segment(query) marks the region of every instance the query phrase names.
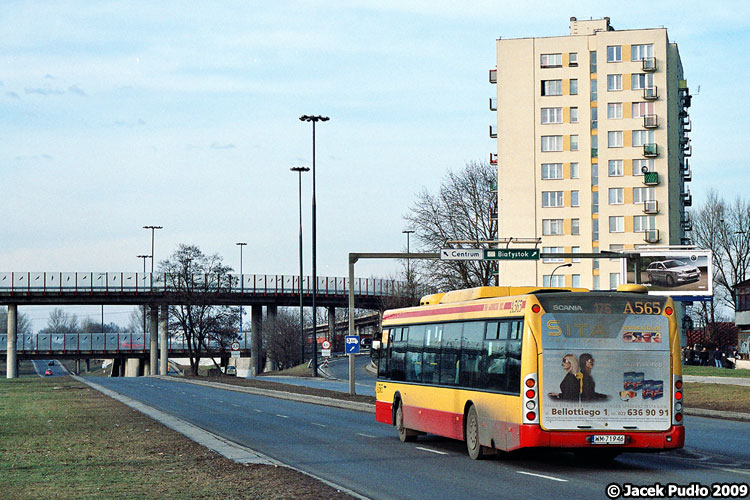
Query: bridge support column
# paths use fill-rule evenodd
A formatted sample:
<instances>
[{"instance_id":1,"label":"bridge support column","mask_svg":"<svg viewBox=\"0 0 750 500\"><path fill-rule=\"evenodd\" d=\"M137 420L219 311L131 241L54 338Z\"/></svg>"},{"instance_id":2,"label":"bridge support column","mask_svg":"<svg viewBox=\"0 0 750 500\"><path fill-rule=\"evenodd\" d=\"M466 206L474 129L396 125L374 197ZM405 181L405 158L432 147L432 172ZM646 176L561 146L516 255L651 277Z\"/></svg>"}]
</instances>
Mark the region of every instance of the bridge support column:
<instances>
[{"instance_id":1,"label":"bridge support column","mask_svg":"<svg viewBox=\"0 0 750 500\"><path fill-rule=\"evenodd\" d=\"M262 369L261 364L262 336L261 332L262 328L262 305L253 305L251 309L251 360L250 375L253 376L258 375Z\"/></svg>"},{"instance_id":2,"label":"bridge support column","mask_svg":"<svg viewBox=\"0 0 750 500\"><path fill-rule=\"evenodd\" d=\"M266 308L266 320L273 324L276 320L277 316L277 305L267 305ZM276 365L275 360L271 357L271 353L267 352L267 356L264 372L272 371L276 369Z\"/></svg>"},{"instance_id":3,"label":"bridge support column","mask_svg":"<svg viewBox=\"0 0 750 500\"><path fill-rule=\"evenodd\" d=\"M158 374L158 368L157 364L158 356L158 310L156 306L151 306L148 308L149 314L149 326L150 340L149 375L154 375Z\"/></svg>"},{"instance_id":4,"label":"bridge support column","mask_svg":"<svg viewBox=\"0 0 750 500\"><path fill-rule=\"evenodd\" d=\"M159 373L163 375L168 375L168 345L167 341L168 337L168 305L162 305L159 310L159 331L160 353L160 369Z\"/></svg>"},{"instance_id":5,"label":"bridge support column","mask_svg":"<svg viewBox=\"0 0 750 500\"><path fill-rule=\"evenodd\" d=\"M9 379L18 378L17 353L17 304L12 304L7 306L8 311L7 326L7 355L6 360L7 364L6 377Z\"/></svg>"},{"instance_id":6,"label":"bridge support column","mask_svg":"<svg viewBox=\"0 0 750 500\"><path fill-rule=\"evenodd\" d=\"M327 308L328 318L328 332L327 339L335 345L335 307L332 306Z\"/></svg>"}]
</instances>

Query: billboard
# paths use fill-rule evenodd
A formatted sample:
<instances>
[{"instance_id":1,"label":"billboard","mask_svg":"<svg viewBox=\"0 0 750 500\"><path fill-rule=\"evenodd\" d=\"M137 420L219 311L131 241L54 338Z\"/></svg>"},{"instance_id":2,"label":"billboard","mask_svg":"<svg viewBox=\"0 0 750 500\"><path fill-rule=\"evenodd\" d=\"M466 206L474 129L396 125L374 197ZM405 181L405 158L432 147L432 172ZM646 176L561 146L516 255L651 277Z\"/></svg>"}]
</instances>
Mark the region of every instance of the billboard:
<instances>
[{"instance_id":1,"label":"billboard","mask_svg":"<svg viewBox=\"0 0 750 500\"><path fill-rule=\"evenodd\" d=\"M636 250L641 256L640 276L638 282L649 288L649 294L673 297L676 300L710 300L713 294L712 285L713 268L711 250ZM632 259L622 259L622 275L625 283L635 283L635 276L634 263Z\"/></svg>"}]
</instances>

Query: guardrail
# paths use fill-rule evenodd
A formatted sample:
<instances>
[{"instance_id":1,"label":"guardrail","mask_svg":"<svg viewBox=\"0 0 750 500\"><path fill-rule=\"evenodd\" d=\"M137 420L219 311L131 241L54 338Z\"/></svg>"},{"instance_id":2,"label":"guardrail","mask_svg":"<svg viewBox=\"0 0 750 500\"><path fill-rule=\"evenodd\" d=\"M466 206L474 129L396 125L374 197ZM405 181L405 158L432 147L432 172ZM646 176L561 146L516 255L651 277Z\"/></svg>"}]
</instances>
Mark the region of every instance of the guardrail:
<instances>
[{"instance_id":1,"label":"guardrail","mask_svg":"<svg viewBox=\"0 0 750 500\"><path fill-rule=\"evenodd\" d=\"M300 294L300 276L241 274L199 274L186 276L163 273L86 272L0 272L0 292L21 293L37 292L67 294L103 292L112 293L160 293L183 292L187 289L197 292L251 294ZM355 278L354 285L355 295L378 296L399 296L406 290L406 283L397 281L368 278ZM318 277L317 282L318 295L344 295L348 293L349 279L340 277ZM313 290L312 276L303 278L302 292L312 294Z\"/></svg>"}]
</instances>

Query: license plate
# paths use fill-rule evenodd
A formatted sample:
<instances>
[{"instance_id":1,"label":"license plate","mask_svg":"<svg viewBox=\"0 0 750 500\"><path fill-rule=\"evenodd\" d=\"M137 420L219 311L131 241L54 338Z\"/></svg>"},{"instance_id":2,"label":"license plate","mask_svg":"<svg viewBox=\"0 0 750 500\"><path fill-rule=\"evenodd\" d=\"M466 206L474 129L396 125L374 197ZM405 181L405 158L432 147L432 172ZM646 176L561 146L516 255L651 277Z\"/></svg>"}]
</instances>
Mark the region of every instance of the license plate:
<instances>
[{"instance_id":1,"label":"license plate","mask_svg":"<svg viewBox=\"0 0 750 500\"><path fill-rule=\"evenodd\" d=\"M591 443L595 445L625 445L625 435L593 435Z\"/></svg>"}]
</instances>

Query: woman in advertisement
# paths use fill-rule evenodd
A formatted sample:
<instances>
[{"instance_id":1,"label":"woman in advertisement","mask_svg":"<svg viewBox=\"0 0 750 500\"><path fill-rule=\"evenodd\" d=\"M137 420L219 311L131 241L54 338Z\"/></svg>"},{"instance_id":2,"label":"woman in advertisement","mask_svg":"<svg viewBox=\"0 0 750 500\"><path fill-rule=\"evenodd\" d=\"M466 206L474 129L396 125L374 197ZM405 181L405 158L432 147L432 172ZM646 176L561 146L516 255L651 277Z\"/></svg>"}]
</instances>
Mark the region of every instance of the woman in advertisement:
<instances>
[{"instance_id":1,"label":"woman in advertisement","mask_svg":"<svg viewBox=\"0 0 750 500\"><path fill-rule=\"evenodd\" d=\"M549 396L557 399L571 401L578 401L580 393L580 383L577 377L579 370L579 365L578 360L574 354L566 354L562 359L562 367L566 374L560 384L561 393L549 393Z\"/></svg>"},{"instance_id":2,"label":"woman in advertisement","mask_svg":"<svg viewBox=\"0 0 750 500\"><path fill-rule=\"evenodd\" d=\"M595 382L591 374L591 372L594 366L594 359L592 355L588 353L582 353L579 358L579 363L582 377L581 384L581 401L606 400L609 396L595 392Z\"/></svg>"}]
</instances>

